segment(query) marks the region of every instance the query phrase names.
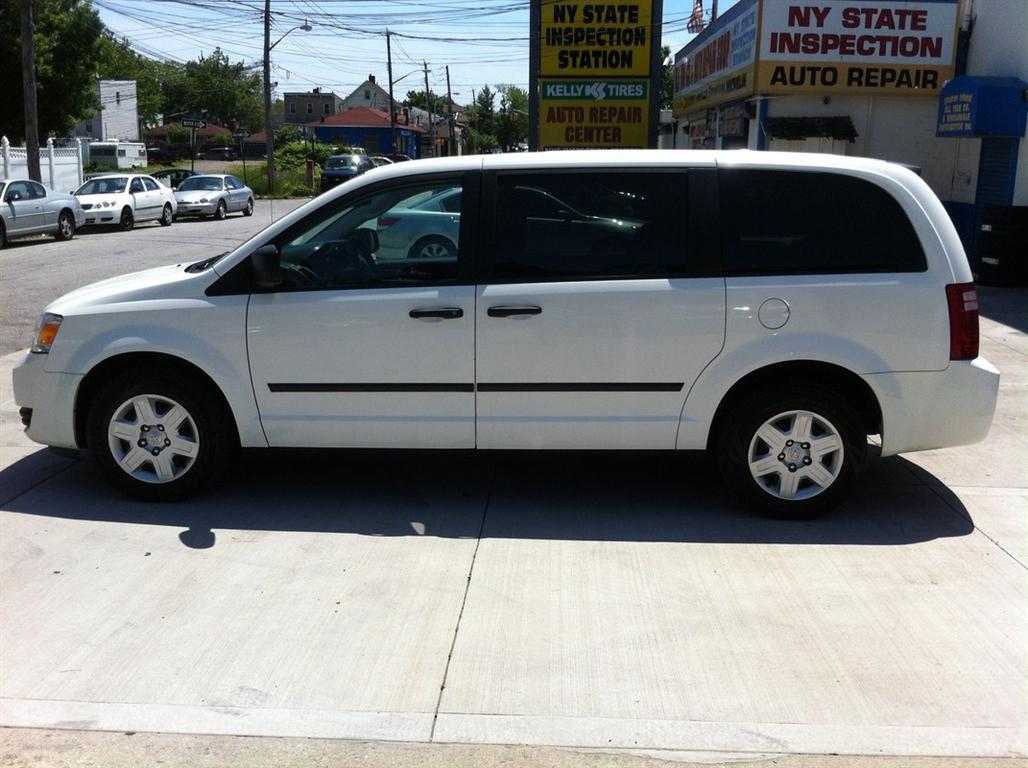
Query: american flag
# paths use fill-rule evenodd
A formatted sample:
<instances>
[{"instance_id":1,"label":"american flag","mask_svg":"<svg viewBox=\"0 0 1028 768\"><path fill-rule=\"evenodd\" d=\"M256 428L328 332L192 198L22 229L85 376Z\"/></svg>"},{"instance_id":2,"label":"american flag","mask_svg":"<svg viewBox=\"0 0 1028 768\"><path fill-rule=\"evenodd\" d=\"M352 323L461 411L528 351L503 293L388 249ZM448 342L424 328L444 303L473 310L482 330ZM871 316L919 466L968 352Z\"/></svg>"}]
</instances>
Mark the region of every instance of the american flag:
<instances>
[{"instance_id":1,"label":"american flag","mask_svg":"<svg viewBox=\"0 0 1028 768\"><path fill-rule=\"evenodd\" d=\"M687 31L691 33L697 33L703 30L705 25L703 19L704 15L703 0L695 0L692 12L687 23Z\"/></svg>"}]
</instances>

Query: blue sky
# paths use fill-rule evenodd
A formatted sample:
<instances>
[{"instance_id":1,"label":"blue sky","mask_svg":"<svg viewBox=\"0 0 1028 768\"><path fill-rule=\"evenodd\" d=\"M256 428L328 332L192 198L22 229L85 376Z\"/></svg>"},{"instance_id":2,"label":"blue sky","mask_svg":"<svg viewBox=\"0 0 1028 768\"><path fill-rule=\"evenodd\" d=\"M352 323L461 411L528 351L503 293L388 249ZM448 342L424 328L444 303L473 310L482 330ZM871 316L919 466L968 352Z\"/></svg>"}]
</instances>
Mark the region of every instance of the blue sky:
<instances>
[{"instance_id":1,"label":"blue sky","mask_svg":"<svg viewBox=\"0 0 1028 768\"><path fill-rule=\"evenodd\" d=\"M529 18L528 3L511 0L272 0L273 41L309 17L314 28L309 32L293 31L272 51L273 80L278 82L278 91L306 90L319 86L345 96L372 73L387 86L385 28L392 30L393 66L397 97L425 87L421 60L428 61L430 86L436 93L446 93L445 65L449 65L455 102L470 103L472 89L504 83L527 87ZM262 0L92 0L105 24L139 51L155 57L185 62L220 46L233 60L259 66L263 50ZM664 0L664 43L676 51L694 36L685 31L685 21L693 8L693 0ZM723 12L738 0L719 0L719 12ZM711 0L703 0L709 14Z\"/></svg>"}]
</instances>

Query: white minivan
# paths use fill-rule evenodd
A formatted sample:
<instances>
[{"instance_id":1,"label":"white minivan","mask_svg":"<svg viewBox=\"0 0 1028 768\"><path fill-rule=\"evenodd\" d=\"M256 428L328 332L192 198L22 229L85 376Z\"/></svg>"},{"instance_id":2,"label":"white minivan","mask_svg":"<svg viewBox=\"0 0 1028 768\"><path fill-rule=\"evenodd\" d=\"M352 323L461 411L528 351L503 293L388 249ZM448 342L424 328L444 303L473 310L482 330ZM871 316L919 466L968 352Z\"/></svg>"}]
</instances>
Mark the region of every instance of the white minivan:
<instances>
[{"instance_id":1,"label":"white minivan","mask_svg":"<svg viewBox=\"0 0 1028 768\"><path fill-rule=\"evenodd\" d=\"M30 438L61 449L88 449L114 484L143 499L181 498L217 479L238 447L711 450L729 485L752 504L789 517L822 513L845 497L858 475L869 435L880 434L882 455L966 444L985 438L995 407L1000 374L978 354L978 305L971 273L957 234L939 200L919 177L896 164L829 155L676 151L603 151L479 156L420 161L375 169L308 203L226 255L107 280L70 293L45 308L32 349L14 372L15 396ZM447 249L413 248L424 236L408 212L420 202L444 194L459 199ZM380 244L401 219L410 244L382 257Z\"/></svg>"}]
</instances>

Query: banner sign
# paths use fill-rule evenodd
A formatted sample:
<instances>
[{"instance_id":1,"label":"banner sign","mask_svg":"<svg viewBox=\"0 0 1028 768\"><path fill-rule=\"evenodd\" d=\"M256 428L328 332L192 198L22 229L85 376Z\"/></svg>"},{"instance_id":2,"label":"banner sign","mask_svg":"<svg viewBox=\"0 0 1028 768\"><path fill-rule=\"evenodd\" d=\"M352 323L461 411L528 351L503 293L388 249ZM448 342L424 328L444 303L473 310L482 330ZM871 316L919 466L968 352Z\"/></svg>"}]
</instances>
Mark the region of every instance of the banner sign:
<instances>
[{"instance_id":1,"label":"banner sign","mask_svg":"<svg viewBox=\"0 0 1028 768\"><path fill-rule=\"evenodd\" d=\"M551 81L543 83L540 104L540 149L643 147L647 146L649 82L645 80L627 81Z\"/></svg>"},{"instance_id":2,"label":"banner sign","mask_svg":"<svg viewBox=\"0 0 1028 768\"><path fill-rule=\"evenodd\" d=\"M753 66L756 59L759 0L742 0L710 25L704 33L678 53L675 59L673 112L676 118L698 108L708 107L749 95L754 89Z\"/></svg>"},{"instance_id":3,"label":"banner sign","mask_svg":"<svg viewBox=\"0 0 1028 768\"><path fill-rule=\"evenodd\" d=\"M985 77L964 75L954 78L947 82L940 95L936 133L937 137L959 137L992 136L1024 137L1028 115L1028 102L1024 96L1028 91L1028 83L1013 77Z\"/></svg>"},{"instance_id":4,"label":"banner sign","mask_svg":"<svg viewBox=\"0 0 1028 768\"><path fill-rule=\"evenodd\" d=\"M659 102L661 0L625 0L609 3L550 0L531 0L532 24L530 74L530 149L605 148L639 148L656 146L656 113Z\"/></svg>"},{"instance_id":5,"label":"banner sign","mask_svg":"<svg viewBox=\"0 0 1028 768\"><path fill-rule=\"evenodd\" d=\"M766 0L763 4L756 89L760 93L859 93L937 96L945 80L953 77L957 20L957 0L811 0L802 3L784 0Z\"/></svg>"}]
</instances>

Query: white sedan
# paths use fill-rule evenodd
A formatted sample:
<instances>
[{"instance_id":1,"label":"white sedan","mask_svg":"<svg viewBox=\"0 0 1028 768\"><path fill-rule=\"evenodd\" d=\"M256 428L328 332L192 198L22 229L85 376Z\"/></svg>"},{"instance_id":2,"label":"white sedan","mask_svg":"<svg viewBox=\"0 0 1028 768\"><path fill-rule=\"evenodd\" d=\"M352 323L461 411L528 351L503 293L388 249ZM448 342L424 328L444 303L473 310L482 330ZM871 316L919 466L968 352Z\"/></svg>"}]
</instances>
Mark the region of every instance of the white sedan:
<instances>
[{"instance_id":1,"label":"white sedan","mask_svg":"<svg viewBox=\"0 0 1028 768\"><path fill-rule=\"evenodd\" d=\"M150 176L135 174L113 174L93 178L83 184L75 193L86 213L85 224L116 224L123 230L131 230L136 221L156 220L163 226L171 226L178 206L173 191L160 184Z\"/></svg>"}]
</instances>

